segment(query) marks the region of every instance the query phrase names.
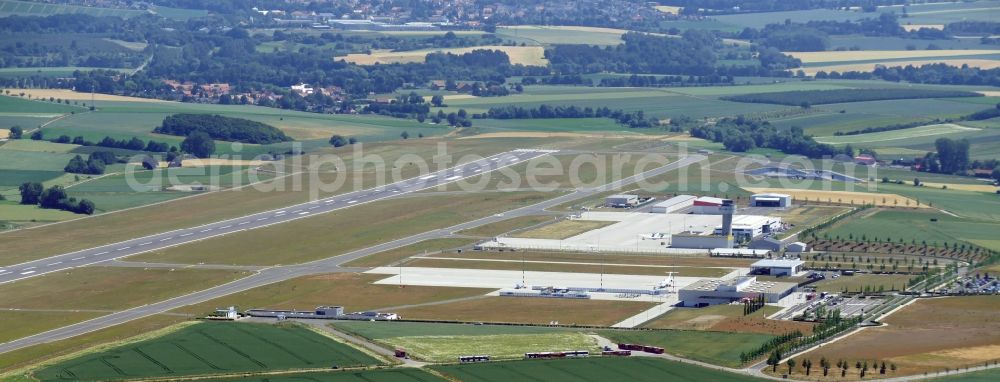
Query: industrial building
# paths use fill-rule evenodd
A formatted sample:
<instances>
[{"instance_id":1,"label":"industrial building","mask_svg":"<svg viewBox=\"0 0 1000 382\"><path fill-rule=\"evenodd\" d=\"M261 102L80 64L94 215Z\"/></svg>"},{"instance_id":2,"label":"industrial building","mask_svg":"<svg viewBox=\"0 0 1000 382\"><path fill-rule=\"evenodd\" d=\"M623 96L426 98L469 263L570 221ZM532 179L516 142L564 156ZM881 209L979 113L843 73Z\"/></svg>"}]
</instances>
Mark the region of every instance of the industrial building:
<instances>
[{"instance_id":1,"label":"industrial building","mask_svg":"<svg viewBox=\"0 0 1000 382\"><path fill-rule=\"evenodd\" d=\"M769 193L755 194L750 197L750 207L771 207L786 208L791 206L792 202L792 197L786 194Z\"/></svg>"},{"instance_id":2,"label":"industrial building","mask_svg":"<svg viewBox=\"0 0 1000 382\"><path fill-rule=\"evenodd\" d=\"M772 237L763 237L752 240L748 245L748 248L753 249L759 249L777 252L779 252L783 250L785 246L783 242Z\"/></svg>"},{"instance_id":3,"label":"industrial building","mask_svg":"<svg viewBox=\"0 0 1000 382\"><path fill-rule=\"evenodd\" d=\"M633 207L639 204L639 199L638 195L630 194L618 194L616 195L612 195L605 198L605 207L622 208L626 208Z\"/></svg>"},{"instance_id":4,"label":"industrial building","mask_svg":"<svg viewBox=\"0 0 1000 382\"><path fill-rule=\"evenodd\" d=\"M722 213L721 209L725 200L721 198L702 196L693 200L693 204L694 208L692 212L695 214L700 214L721 215Z\"/></svg>"},{"instance_id":5,"label":"industrial building","mask_svg":"<svg viewBox=\"0 0 1000 382\"><path fill-rule=\"evenodd\" d=\"M790 244L786 247L786 251L789 252L800 253L805 252L808 250L808 246L806 243L800 242L795 242Z\"/></svg>"},{"instance_id":6,"label":"industrial building","mask_svg":"<svg viewBox=\"0 0 1000 382\"><path fill-rule=\"evenodd\" d=\"M709 235L688 231L672 235L670 243L671 247L678 248L704 249L727 248L732 248L734 245L734 240L732 235L724 236L715 234Z\"/></svg>"},{"instance_id":7,"label":"industrial building","mask_svg":"<svg viewBox=\"0 0 1000 382\"><path fill-rule=\"evenodd\" d=\"M673 213L688 207L692 206L696 197L692 195L679 195L653 205L650 211L652 213L658 213L662 214Z\"/></svg>"},{"instance_id":8,"label":"industrial building","mask_svg":"<svg viewBox=\"0 0 1000 382\"><path fill-rule=\"evenodd\" d=\"M737 241L741 241L748 240L781 230L782 226L782 222L780 217L776 217L753 215L742 215L734 217L731 228L731 233ZM717 226L713 233L717 235L721 235L723 230L723 226Z\"/></svg>"},{"instance_id":9,"label":"industrial building","mask_svg":"<svg viewBox=\"0 0 1000 382\"><path fill-rule=\"evenodd\" d=\"M777 276L793 276L801 272L802 272L805 262L798 259L764 259L756 262L751 265L751 273L755 274Z\"/></svg>"},{"instance_id":10,"label":"industrial building","mask_svg":"<svg viewBox=\"0 0 1000 382\"><path fill-rule=\"evenodd\" d=\"M762 295L767 303L776 303L796 290L797 284L785 282L760 282L754 277L739 277L729 280L707 279L700 280L679 290L680 306L699 307L737 302L746 299L751 299Z\"/></svg>"}]
</instances>

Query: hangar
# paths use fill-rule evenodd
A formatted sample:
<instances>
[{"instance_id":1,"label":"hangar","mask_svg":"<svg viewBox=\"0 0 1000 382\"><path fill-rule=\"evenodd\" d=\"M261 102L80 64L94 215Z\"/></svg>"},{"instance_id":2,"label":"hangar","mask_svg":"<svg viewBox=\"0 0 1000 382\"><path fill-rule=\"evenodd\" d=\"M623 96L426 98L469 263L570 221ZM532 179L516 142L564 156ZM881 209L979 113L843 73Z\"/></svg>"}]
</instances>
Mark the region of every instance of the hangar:
<instances>
[{"instance_id":1,"label":"hangar","mask_svg":"<svg viewBox=\"0 0 1000 382\"><path fill-rule=\"evenodd\" d=\"M751 273L756 274L776 276L780 276L784 275L789 276L793 276L802 271L805 262L798 259L764 259L756 262L751 265Z\"/></svg>"},{"instance_id":2,"label":"hangar","mask_svg":"<svg viewBox=\"0 0 1000 382\"><path fill-rule=\"evenodd\" d=\"M769 193L755 194L750 197L750 207L773 207L786 208L791 206L792 202L792 197L786 194Z\"/></svg>"},{"instance_id":3,"label":"hangar","mask_svg":"<svg viewBox=\"0 0 1000 382\"><path fill-rule=\"evenodd\" d=\"M763 296L767 303L776 303L796 290L797 284L786 282L757 281L756 277L746 276L728 280L708 279L700 280L679 290L679 297L681 306L698 307L730 303Z\"/></svg>"},{"instance_id":4,"label":"hangar","mask_svg":"<svg viewBox=\"0 0 1000 382\"><path fill-rule=\"evenodd\" d=\"M692 195L679 195L653 205L650 211L652 213L659 213L663 214L672 213L693 205L693 203L696 197Z\"/></svg>"},{"instance_id":5,"label":"hangar","mask_svg":"<svg viewBox=\"0 0 1000 382\"><path fill-rule=\"evenodd\" d=\"M632 207L638 205L639 201L638 195L630 194L619 194L615 195L612 195L605 198L605 207L623 208Z\"/></svg>"}]
</instances>

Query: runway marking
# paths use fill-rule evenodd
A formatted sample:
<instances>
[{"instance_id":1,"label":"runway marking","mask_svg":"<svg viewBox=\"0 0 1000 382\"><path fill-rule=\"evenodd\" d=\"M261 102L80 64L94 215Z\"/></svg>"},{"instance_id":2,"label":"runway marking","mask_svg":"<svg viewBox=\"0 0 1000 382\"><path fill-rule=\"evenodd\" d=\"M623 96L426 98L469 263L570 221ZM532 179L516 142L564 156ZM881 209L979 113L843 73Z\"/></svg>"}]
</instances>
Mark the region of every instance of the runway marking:
<instances>
[{"instance_id":1,"label":"runway marking","mask_svg":"<svg viewBox=\"0 0 1000 382\"><path fill-rule=\"evenodd\" d=\"M397 190L394 190L391 192L395 193L399 193L401 191Z\"/></svg>"},{"instance_id":2,"label":"runway marking","mask_svg":"<svg viewBox=\"0 0 1000 382\"><path fill-rule=\"evenodd\" d=\"M461 178L461 176L459 175L454 175L456 176L452 176L445 179L447 181L455 180Z\"/></svg>"},{"instance_id":3,"label":"runway marking","mask_svg":"<svg viewBox=\"0 0 1000 382\"><path fill-rule=\"evenodd\" d=\"M29 270L37 268L33 266L32 267L28 267L21 270Z\"/></svg>"},{"instance_id":4,"label":"runway marking","mask_svg":"<svg viewBox=\"0 0 1000 382\"><path fill-rule=\"evenodd\" d=\"M220 229L227 229L233 226L231 225L227 225L219 228Z\"/></svg>"},{"instance_id":5,"label":"runway marking","mask_svg":"<svg viewBox=\"0 0 1000 382\"><path fill-rule=\"evenodd\" d=\"M275 215L282 214L286 213L288 211L279 211L275 212Z\"/></svg>"},{"instance_id":6,"label":"runway marking","mask_svg":"<svg viewBox=\"0 0 1000 382\"><path fill-rule=\"evenodd\" d=\"M419 178L422 180L427 180L432 179L436 177L436 175L431 175L423 177Z\"/></svg>"},{"instance_id":7,"label":"runway marking","mask_svg":"<svg viewBox=\"0 0 1000 382\"><path fill-rule=\"evenodd\" d=\"M198 232L207 232L213 230L210 228L208 229L201 230Z\"/></svg>"},{"instance_id":8,"label":"runway marking","mask_svg":"<svg viewBox=\"0 0 1000 382\"><path fill-rule=\"evenodd\" d=\"M482 169L477 169L473 172L478 173L482 171Z\"/></svg>"},{"instance_id":9,"label":"runway marking","mask_svg":"<svg viewBox=\"0 0 1000 382\"><path fill-rule=\"evenodd\" d=\"M152 244L152 242L146 242L144 243L139 244L137 245L142 246Z\"/></svg>"},{"instance_id":10,"label":"runway marking","mask_svg":"<svg viewBox=\"0 0 1000 382\"><path fill-rule=\"evenodd\" d=\"M26 275L31 274L37 272L35 271L29 271L25 272L21 272L20 274L22 275Z\"/></svg>"},{"instance_id":11,"label":"runway marking","mask_svg":"<svg viewBox=\"0 0 1000 382\"><path fill-rule=\"evenodd\" d=\"M48 264L47 266L52 266L57 265L63 263L60 261L58 262L56 262Z\"/></svg>"},{"instance_id":12,"label":"runway marking","mask_svg":"<svg viewBox=\"0 0 1000 382\"><path fill-rule=\"evenodd\" d=\"M117 249L117 251L121 251L126 250L131 248L129 245L128 247L124 247Z\"/></svg>"},{"instance_id":13,"label":"runway marking","mask_svg":"<svg viewBox=\"0 0 1000 382\"><path fill-rule=\"evenodd\" d=\"M264 217L256 219L258 221L268 220L267 219L267 217Z\"/></svg>"},{"instance_id":14,"label":"runway marking","mask_svg":"<svg viewBox=\"0 0 1000 382\"><path fill-rule=\"evenodd\" d=\"M308 211L303 211L305 212L301 212L297 215L303 215L311 213Z\"/></svg>"},{"instance_id":15,"label":"runway marking","mask_svg":"<svg viewBox=\"0 0 1000 382\"><path fill-rule=\"evenodd\" d=\"M158 240L161 242L166 241L171 239L173 237L167 237L169 238L165 238Z\"/></svg>"},{"instance_id":16,"label":"runway marking","mask_svg":"<svg viewBox=\"0 0 1000 382\"><path fill-rule=\"evenodd\" d=\"M249 223L249 221L245 221L238 223L238 225L244 225Z\"/></svg>"},{"instance_id":17,"label":"runway marking","mask_svg":"<svg viewBox=\"0 0 1000 382\"><path fill-rule=\"evenodd\" d=\"M353 201L348 201L348 204L352 204L357 202L357 200L351 200Z\"/></svg>"},{"instance_id":18,"label":"runway marking","mask_svg":"<svg viewBox=\"0 0 1000 382\"><path fill-rule=\"evenodd\" d=\"M75 257L77 258L72 258L71 261L80 260L84 258L85 257Z\"/></svg>"},{"instance_id":19,"label":"runway marking","mask_svg":"<svg viewBox=\"0 0 1000 382\"><path fill-rule=\"evenodd\" d=\"M186 233L179 235L179 237L183 237L192 235L194 233L189 233L191 232L187 233Z\"/></svg>"},{"instance_id":20,"label":"runway marking","mask_svg":"<svg viewBox=\"0 0 1000 382\"><path fill-rule=\"evenodd\" d=\"M93 255L94 256L102 255L108 253L107 251L102 251L104 252L100 252Z\"/></svg>"},{"instance_id":21,"label":"runway marking","mask_svg":"<svg viewBox=\"0 0 1000 382\"><path fill-rule=\"evenodd\" d=\"M310 210L318 208L318 206L313 206L311 207L307 208Z\"/></svg>"}]
</instances>

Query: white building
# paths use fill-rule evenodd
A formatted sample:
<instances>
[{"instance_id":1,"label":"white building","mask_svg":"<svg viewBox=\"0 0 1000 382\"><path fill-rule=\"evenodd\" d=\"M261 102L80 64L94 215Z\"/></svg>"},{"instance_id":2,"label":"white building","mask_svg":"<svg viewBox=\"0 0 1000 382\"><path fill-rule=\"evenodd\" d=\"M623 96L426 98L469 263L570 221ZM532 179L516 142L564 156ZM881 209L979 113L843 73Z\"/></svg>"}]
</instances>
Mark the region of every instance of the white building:
<instances>
[{"instance_id":1,"label":"white building","mask_svg":"<svg viewBox=\"0 0 1000 382\"><path fill-rule=\"evenodd\" d=\"M605 206L608 207L622 208L633 207L639 204L639 199L638 195L630 194L618 194L616 195L612 195L605 198Z\"/></svg>"},{"instance_id":2,"label":"white building","mask_svg":"<svg viewBox=\"0 0 1000 382\"><path fill-rule=\"evenodd\" d=\"M670 213L692 206L696 197L692 195L679 195L660 202L653 205L650 212L663 214Z\"/></svg>"},{"instance_id":3,"label":"white building","mask_svg":"<svg viewBox=\"0 0 1000 382\"><path fill-rule=\"evenodd\" d=\"M791 252L798 253L805 252L808 250L808 246L806 243L800 242L796 242L789 244L786 248L787 252Z\"/></svg>"},{"instance_id":4,"label":"white building","mask_svg":"<svg viewBox=\"0 0 1000 382\"><path fill-rule=\"evenodd\" d=\"M732 228L732 235L739 240L750 240L768 233L776 232L782 228L781 217L776 217L753 215L738 215L734 217ZM722 233L722 228L720 224L715 229L713 233L717 235Z\"/></svg>"},{"instance_id":5,"label":"white building","mask_svg":"<svg viewBox=\"0 0 1000 382\"><path fill-rule=\"evenodd\" d=\"M290 88L291 90L298 93L303 96L310 95L314 93L314 88L309 85L304 83L299 83L301 84L293 85Z\"/></svg>"},{"instance_id":6,"label":"white building","mask_svg":"<svg viewBox=\"0 0 1000 382\"><path fill-rule=\"evenodd\" d=\"M697 307L731 303L763 296L767 303L776 303L796 290L797 284L785 282L760 282L754 277L739 277L731 280L703 279L691 284L679 290L678 296L681 301L680 306Z\"/></svg>"},{"instance_id":7,"label":"white building","mask_svg":"<svg viewBox=\"0 0 1000 382\"><path fill-rule=\"evenodd\" d=\"M755 194L750 197L750 207L771 207L786 208L791 206L792 202L792 197L786 194L769 193Z\"/></svg>"},{"instance_id":8,"label":"white building","mask_svg":"<svg viewBox=\"0 0 1000 382\"><path fill-rule=\"evenodd\" d=\"M713 197L702 196L693 200L693 207L694 205L693 214L721 214L721 209L724 199Z\"/></svg>"},{"instance_id":9,"label":"white building","mask_svg":"<svg viewBox=\"0 0 1000 382\"><path fill-rule=\"evenodd\" d=\"M751 265L751 273L756 274L776 276L793 276L801 272L802 272L805 262L798 259L764 259L756 262Z\"/></svg>"}]
</instances>

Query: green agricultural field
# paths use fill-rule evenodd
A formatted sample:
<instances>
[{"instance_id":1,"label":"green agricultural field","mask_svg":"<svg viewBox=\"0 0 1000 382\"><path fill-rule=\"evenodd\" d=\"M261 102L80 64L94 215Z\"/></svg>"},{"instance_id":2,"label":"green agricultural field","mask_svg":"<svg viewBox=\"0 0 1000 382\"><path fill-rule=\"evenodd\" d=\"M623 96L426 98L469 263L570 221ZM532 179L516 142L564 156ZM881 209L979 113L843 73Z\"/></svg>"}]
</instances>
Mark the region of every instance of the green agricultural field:
<instances>
[{"instance_id":1,"label":"green agricultural field","mask_svg":"<svg viewBox=\"0 0 1000 382\"><path fill-rule=\"evenodd\" d=\"M462 336L433 336L429 335L394 337L381 340L394 347L405 349L416 358L429 361L442 362L456 362L460 356L469 355L488 355L493 359L520 359L527 352L563 351L570 350L584 350L592 352L599 351L596 339L581 333L563 332L561 333L533 334L513 334Z\"/></svg>"},{"instance_id":2,"label":"green agricultural field","mask_svg":"<svg viewBox=\"0 0 1000 382\"><path fill-rule=\"evenodd\" d=\"M105 70L125 71L132 69L110 68L78 67L12 67L8 68L0 68L0 78L8 78L38 76L48 78L61 77L70 77L76 71Z\"/></svg>"},{"instance_id":3,"label":"green agricultural field","mask_svg":"<svg viewBox=\"0 0 1000 382\"><path fill-rule=\"evenodd\" d=\"M933 382L992 382L1000 379L1000 369L994 368L993 369L968 373L947 377L936 378L931 380Z\"/></svg>"},{"instance_id":4,"label":"green agricultural field","mask_svg":"<svg viewBox=\"0 0 1000 382\"><path fill-rule=\"evenodd\" d=\"M0 96L0 115L8 113L16 113L19 115L39 114L50 115L57 115L72 112L82 112L86 110L85 108L69 105L46 101L34 100L11 96ZM18 90L12 90L11 95L15 94Z\"/></svg>"},{"instance_id":5,"label":"green agricultural field","mask_svg":"<svg viewBox=\"0 0 1000 382\"><path fill-rule=\"evenodd\" d=\"M642 331L602 330L598 334L615 342L622 343L633 343L663 347L667 353L687 358L728 367L740 367L740 354L757 348L775 336L761 334L671 330Z\"/></svg>"},{"instance_id":6,"label":"green agricultural field","mask_svg":"<svg viewBox=\"0 0 1000 382\"><path fill-rule=\"evenodd\" d=\"M668 380L674 382L730 381L736 382L761 381L757 378L724 372L688 364L660 359L640 357L625 358L603 357L590 357L577 359L524 361L458 365L432 366L432 369L464 382L478 382L536 380L551 382L599 382L624 380L642 382L656 382Z\"/></svg>"},{"instance_id":7,"label":"green agricultural field","mask_svg":"<svg viewBox=\"0 0 1000 382\"><path fill-rule=\"evenodd\" d=\"M858 274L853 276L844 276L826 279L813 284L817 291L824 292L840 293L845 291L852 292L861 292L865 290L902 290L904 286L908 286L913 276L909 275L895 274L888 275L876 274ZM859 264L859 268L863 268L865 264Z\"/></svg>"},{"instance_id":8,"label":"green agricultural field","mask_svg":"<svg viewBox=\"0 0 1000 382\"><path fill-rule=\"evenodd\" d=\"M529 25L520 25L509 27L497 27L497 35L502 38L525 42L538 45L567 44L612 45L618 45L622 43L621 36L628 31L618 29L604 28L582 27L541 26Z\"/></svg>"},{"instance_id":9,"label":"green agricultural field","mask_svg":"<svg viewBox=\"0 0 1000 382\"><path fill-rule=\"evenodd\" d=\"M349 346L300 326L292 325L281 325L204 322L187 326L160 337L129 344L63 361L34 372L36 377L43 380L98 380L151 377L174 377L203 374L214 374L311 368L319 368L372 365L382 362Z\"/></svg>"},{"instance_id":10,"label":"green agricultural field","mask_svg":"<svg viewBox=\"0 0 1000 382\"><path fill-rule=\"evenodd\" d=\"M850 21L877 16L870 13L866 13L842 10L820 9L812 10L790 11L772 12L760 12L715 16L712 18L723 23L739 26L741 30L744 27L761 28L768 24L781 23L788 19L803 23L813 20Z\"/></svg>"},{"instance_id":11,"label":"green agricultural field","mask_svg":"<svg viewBox=\"0 0 1000 382\"><path fill-rule=\"evenodd\" d=\"M96 7L23 1L7 0L0 0L0 18L14 15L23 16L47 16L57 14L85 14L99 17L110 16L128 18L146 14L143 10ZM152 12L164 17L182 20L207 16L208 12L204 10L193 10L177 8L161 7L153 7Z\"/></svg>"},{"instance_id":12,"label":"green agricultural field","mask_svg":"<svg viewBox=\"0 0 1000 382\"><path fill-rule=\"evenodd\" d=\"M221 382L298 382L307 381L340 382L370 382L374 381L383 382L443 382L446 381L430 373L415 368L398 368L394 369L355 371L342 371L299 373L230 378L206 379L202 381Z\"/></svg>"},{"instance_id":13,"label":"green agricultural field","mask_svg":"<svg viewBox=\"0 0 1000 382\"><path fill-rule=\"evenodd\" d=\"M935 208L943 209L964 219L979 222L995 223L1000 220L1000 202L995 194L991 194L980 192L965 191L954 189L945 189L925 187L914 187L910 185L879 184L878 192L893 193L921 201L921 203L930 205ZM923 173L914 173L914 177L920 178Z\"/></svg>"},{"instance_id":14,"label":"green agricultural field","mask_svg":"<svg viewBox=\"0 0 1000 382\"><path fill-rule=\"evenodd\" d=\"M996 232L1000 232L1000 224L993 222L976 222L937 212L918 210L895 211L885 210L863 218L852 218L819 233L820 237L840 238L857 240L878 238L883 241L890 238L894 243L902 239L904 243L926 243L932 246L942 246L946 243L950 244L973 243L997 250Z\"/></svg>"},{"instance_id":15,"label":"green agricultural field","mask_svg":"<svg viewBox=\"0 0 1000 382\"><path fill-rule=\"evenodd\" d=\"M817 142L837 145L844 144L874 143L892 145L892 141L905 140L920 137L947 135L958 132L964 132L975 131L978 129L963 126L956 124L947 123L922 126L904 129L853 135L831 136L815 137Z\"/></svg>"}]
</instances>

